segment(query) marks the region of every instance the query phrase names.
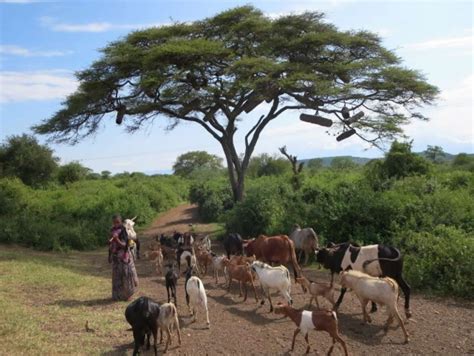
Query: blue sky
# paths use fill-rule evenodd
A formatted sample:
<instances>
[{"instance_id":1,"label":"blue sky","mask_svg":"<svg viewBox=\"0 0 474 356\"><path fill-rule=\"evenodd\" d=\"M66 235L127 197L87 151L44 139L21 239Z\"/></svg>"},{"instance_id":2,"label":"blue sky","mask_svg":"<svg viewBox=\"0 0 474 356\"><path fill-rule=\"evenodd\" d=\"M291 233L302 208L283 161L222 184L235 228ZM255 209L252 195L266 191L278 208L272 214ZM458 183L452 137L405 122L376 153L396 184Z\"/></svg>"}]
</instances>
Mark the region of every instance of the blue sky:
<instances>
[{"instance_id":1,"label":"blue sky","mask_svg":"<svg viewBox=\"0 0 474 356\"><path fill-rule=\"evenodd\" d=\"M135 29L177 21L190 21L204 18L231 7L251 3L271 16L307 10L326 12L326 20L343 29L367 29L378 33L383 39L386 47L394 50L404 61L404 66L421 70L430 82L442 90L437 106L422 109L431 119L429 123L419 122L408 125L404 130L414 141L414 150L425 150L427 145L441 145L448 153L474 152L473 93L473 41L472 2L440 1L372 1L368 2L335 0L329 1L218 1L93 1L33 2L26 0L8 1L0 0L0 141L10 135L29 132L31 126L50 116L60 108L60 103L77 85L72 73L85 68L99 56L97 50ZM64 145L51 145L63 163L77 160L96 171L168 171L178 154L191 150L204 150L221 155L220 145L194 124L184 124L170 132L165 132L166 122L158 123L144 131L131 136L125 133L111 121L96 135L74 146ZM301 158L338 155L381 156L383 152L368 148L366 144L354 137L338 144L320 128L300 122L294 113L282 117L266 128L256 149L256 153L276 153L278 147L286 144L290 152ZM244 123L241 132L249 125Z\"/></svg>"}]
</instances>

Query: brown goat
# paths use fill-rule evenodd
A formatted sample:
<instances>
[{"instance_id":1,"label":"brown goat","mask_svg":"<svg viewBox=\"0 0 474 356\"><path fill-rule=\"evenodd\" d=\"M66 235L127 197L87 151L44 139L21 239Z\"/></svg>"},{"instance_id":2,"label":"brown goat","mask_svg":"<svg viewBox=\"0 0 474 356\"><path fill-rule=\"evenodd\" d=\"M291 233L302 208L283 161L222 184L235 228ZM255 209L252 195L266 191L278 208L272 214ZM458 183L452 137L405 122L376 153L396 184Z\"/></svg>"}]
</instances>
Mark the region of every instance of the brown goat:
<instances>
[{"instance_id":1,"label":"brown goat","mask_svg":"<svg viewBox=\"0 0 474 356\"><path fill-rule=\"evenodd\" d=\"M310 352L310 345L308 339L308 332L311 330L315 330L326 331L332 337L333 343L328 352L328 356L332 353L334 346L337 340L341 344L344 350L344 354L348 356L347 346L340 336L338 330L337 314L333 311L323 310L312 311L300 310L295 309L291 306L278 303L274 311L277 314L281 314L291 319L295 323L297 327L294 333L292 342L291 351L294 350L295 339L300 330L303 334L307 345L306 354Z\"/></svg>"},{"instance_id":2,"label":"brown goat","mask_svg":"<svg viewBox=\"0 0 474 356\"><path fill-rule=\"evenodd\" d=\"M158 274L163 274L163 262L164 260L162 252L160 246L156 249L145 252L145 257L149 259L151 261L155 263L156 270Z\"/></svg>"},{"instance_id":3,"label":"brown goat","mask_svg":"<svg viewBox=\"0 0 474 356\"><path fill-rule=\"evenodd\" d=\"M312 300L315 299L318 310L320 308L318 300L318 296L321 296L328 300L332 305L333 309L335 304L335 291L332 282L330 283L316 282L308 280L306 277L302 276L295 280L299 284L305 287L306 290L308 290L311 296L309 302L309 306L313 305L312 304Z\"/></svg>"},{"instance_id":4,"label":"brown goat","mask_svg":"<svg viewBox=\"0 0 474 356\"><path fill-rule=\"evenodd\" d=\"M251 263L255 261L256 259L254 255L249 257L239 255L235 255L230 258L230 263L236 265L244 265L247 263L251 264Z\"/></svg>"},{"instance_id":5,"label":"brown goat","mask_svg":"<svg viewBox=\"0 0 474 356\"><path fill-rule=\"evenodd\" d=\"M258 299L254 283L254 279L250 267L248 263L244 265L236 265L230 262L226 257L223 261L223 263L226 267L228 275L228 286L227 290L230 291L231 284L233 279L239 281L240 292L239 296L242 296L242 284L244 287L244 297L243 301L245 302L247 299L247 288L246 284L250 283L253 289L255 298L258 303Z\"/></svg>"},{"instance_id":6,"label":"brown goat","mask_svg":"<svg viewBox=\"0 0 474 356\"><path fill-rule=\"evenodd\" d=\"M212 263L212 257L213 257L211 252L203 248L197 248L195 249L195 253L197 261L199 268L203 273L205 276L207 273L208 268Z\"/></svg>"}]
</instances>

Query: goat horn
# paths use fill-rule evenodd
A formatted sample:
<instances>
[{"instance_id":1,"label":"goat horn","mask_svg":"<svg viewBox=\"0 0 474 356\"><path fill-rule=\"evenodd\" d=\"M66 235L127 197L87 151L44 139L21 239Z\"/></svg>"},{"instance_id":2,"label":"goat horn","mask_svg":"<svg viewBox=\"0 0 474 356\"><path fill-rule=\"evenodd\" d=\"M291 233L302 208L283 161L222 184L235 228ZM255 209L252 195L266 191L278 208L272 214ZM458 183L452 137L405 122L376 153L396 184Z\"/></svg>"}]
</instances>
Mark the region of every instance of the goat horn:
<instances>
[{"instance_id":1,"label":"goat horn","mask_svg":"<svg viewBox=\"0 0 474 356\"><path fill-rule=\"evenodd\" d=\"M134 220L138 217L136 216L131 219L133 221L136 221Z\"/></svg>"}]
</instances>

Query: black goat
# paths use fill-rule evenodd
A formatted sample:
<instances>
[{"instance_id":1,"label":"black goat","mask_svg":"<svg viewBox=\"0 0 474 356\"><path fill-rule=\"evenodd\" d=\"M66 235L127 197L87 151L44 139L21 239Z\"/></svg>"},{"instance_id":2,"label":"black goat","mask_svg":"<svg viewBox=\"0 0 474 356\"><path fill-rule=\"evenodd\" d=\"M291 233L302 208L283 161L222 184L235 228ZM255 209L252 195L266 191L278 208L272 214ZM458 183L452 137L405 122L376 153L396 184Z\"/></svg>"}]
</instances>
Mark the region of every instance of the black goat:
<instances>
[{"instance_id":1,"label":"black goat","mask_svg":"<svg viewBox=\"0 0 474 356\"><path fill-rule=\"evenodd\" d=\"M157 342L158 322L158 318L160 310L160 304L147 297L140 297L128 305L125 311L125 315L126 319L131 326L133 331L134 341L134 347L133 354L134 356L139 354L139 348L145 344L145 335L147 338L147 350L150 349L150 335L153 334L154 342L154 354L157 355Z\"/></svg>"},{"instance_id":2,"label":"black goat","mask_svg":"<svg viewBox=\"0 0 474 356\"><path fill-rule=\"evenodd\" d=\"M167 265L166 268L168 269L165 276L165 282L167 291L168 299L168 303L170 302L171 298L172 296L173 298L175 306L177 306L176 285L177 286L178 275L176 271L175 270L173 265Z\"/></svg>"}]
</instances>

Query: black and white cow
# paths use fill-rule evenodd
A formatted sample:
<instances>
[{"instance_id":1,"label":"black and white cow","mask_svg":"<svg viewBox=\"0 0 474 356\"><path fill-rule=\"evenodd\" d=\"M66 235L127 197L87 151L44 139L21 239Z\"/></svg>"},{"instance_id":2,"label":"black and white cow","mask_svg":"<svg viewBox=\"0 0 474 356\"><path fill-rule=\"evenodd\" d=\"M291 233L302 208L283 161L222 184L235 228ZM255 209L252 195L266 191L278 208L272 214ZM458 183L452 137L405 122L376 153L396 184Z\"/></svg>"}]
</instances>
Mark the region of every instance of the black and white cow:
<instances>
[{"instance_id":1,"label":"black and white cow","mask_svg":"<svg viewBox=\"0 0 474 356\"><path fill-rule=\"evenodd\" d=\"M409 304L410 300L410 287L402 277L403 261L402 255L399 250L393 247L378 244L365 246L358 246L347 242L339 244L329 243L327 247L315 251L316 253L316 261L331 271L332 277L334 273L338 273L351 269L363 272L376 277L389 277L395 280L405 295L405 313L407 318L411 317ZM340 305L343 299L346 289L342 288L341 293L336 303L336 309ZM372 302L372 311L376 311L376 305Z\"/></svg>"}]
</instances>

